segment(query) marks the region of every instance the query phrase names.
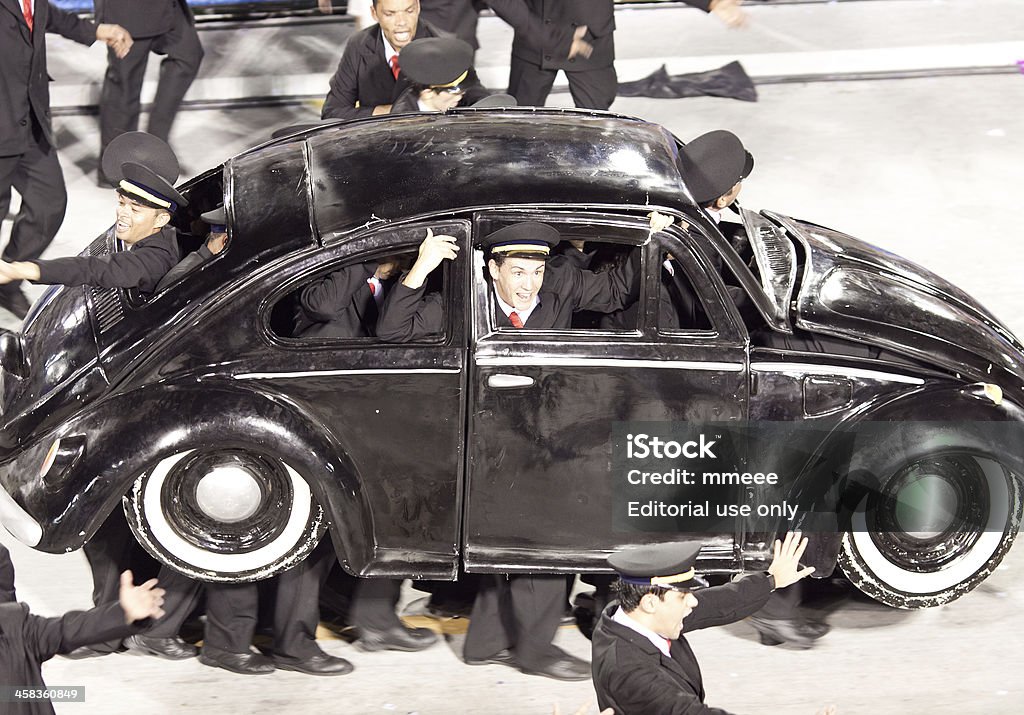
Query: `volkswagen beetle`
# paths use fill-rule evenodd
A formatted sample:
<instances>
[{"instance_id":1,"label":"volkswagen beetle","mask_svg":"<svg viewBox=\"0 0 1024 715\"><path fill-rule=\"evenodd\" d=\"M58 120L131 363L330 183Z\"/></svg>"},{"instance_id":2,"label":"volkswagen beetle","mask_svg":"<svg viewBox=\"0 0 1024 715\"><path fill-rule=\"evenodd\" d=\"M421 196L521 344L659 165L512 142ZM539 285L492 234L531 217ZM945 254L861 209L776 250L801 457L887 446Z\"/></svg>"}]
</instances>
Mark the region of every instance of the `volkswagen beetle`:
<instances>
[{"instance_id":1,"label":"volkswagen beetle","mask_svg":"<svg viewBox=\"0 0 1024 715\"><path fill-rule=\"evenodd\" d=\"M831 229L771 212L742 212L742 241L730 240L692 200L679 164L680 142L659 125L599 112L505 109L376 118L297 131L243 153L180 187L191 203L175 220L185 234L200 213L225 203L231 239L227 251L152 296L95 287L52 287L37 301L20 332L1 335L0 519L13 534L40 551L78 550L114 510L122 508L137 539L160 562L202 580L232 582L264 579L303 559L326 533L345 568L355 575L447 579L466 571L602 572L606 554L623 546L668 539L701 537L703 570L725 574L764 566L773 534L793 527L815 532L806 560L825 576L838 564L855 585L889 605L914 608L947 602L976 586L999 562L1017 533L1021 512L1024 345L962 290L910 262ZM510 330L495 326L480 237L521 219L547 222L568 239L585 241L595 271L632 259L642 268L635 309L623 322L581 313L571 330ZM644 501L650 485L624 491L618 470L623 436L634 425L771 425L772 433L730 457L751 472L769 464L783 483L736 483L737 503L788 505L768 521L737 514L708 531L682 519L632 521L624 500ZM462 250L431 279L446 311L441 333L412 343L303 335L294 327L295 296L312 281L342 267L415 251L428 229L453 236ZM671 228L652 233L647 218L652 209L675 219ZM103 234L85 250L94 255L115 250L113 235ZM679 503L685 487L660 485L659 499ZM665 291L665 262L676 265L673 291ZM671 318L683 297L690 320Z\"/></svg>"}]
</instances>

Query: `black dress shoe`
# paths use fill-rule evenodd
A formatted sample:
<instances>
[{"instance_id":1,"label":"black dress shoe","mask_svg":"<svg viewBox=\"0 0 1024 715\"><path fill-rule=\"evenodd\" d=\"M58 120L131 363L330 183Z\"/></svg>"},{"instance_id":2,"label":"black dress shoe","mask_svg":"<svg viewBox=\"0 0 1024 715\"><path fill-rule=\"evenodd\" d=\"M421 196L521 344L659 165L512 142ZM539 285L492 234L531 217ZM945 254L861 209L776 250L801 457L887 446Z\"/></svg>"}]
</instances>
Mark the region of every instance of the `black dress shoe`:
<instances>
[{"instance_id":1,"label":"black dress shoe","mask_svg":"<svg viewBox=\"0 0 1024 715\"><path fill-rule=\"evenodd\" d=\"M357 647L364 651L392 650L409 652L422 650L434 644L437 640L437 635L429 628L408 628L404 626L397 626L386 630L359 628L359 638L356 643Z\"/></svg>"},{"instance_id":2,"label":"black dress shoe","mask_svg":"<svg viewBox=\"0 0 1024 715\"><path fill-rule=\"evenodd\" d=\"M20 319L24 319L31 307L30 302L20 286L20 283L0 285L0 307L4 308Z\"/></svg>"},{"instance_id":3,"label":"black dress shoe","mask_svg":"<svg viewBox=\"0 0 1024 715\"><path fill-rule=\"evenodd\" d=\"M205 644L198 656L199 663L212 667L221 668L238 674L266 674L273 673L275 669L274 663L268 658L260 654L251 652L241 653L233 653Z\"/></svg>"},{"instance_id":4,"label":"black dress shoe","mask_svg":"<svg viewBox=\"0 0 1024 715\"><path fill-rule=\"evenodd\" d=\"M151 655L172 660L182 660L196 657L199 651L196 647L183 641L180 637L156 637L141 635L132 635L124 641L129 651L140 654Z\"/></svg>"},{"instance_id":5,"label":"black dress shoe","mask_svg":"<svg viewBox=\"0 0 1024 715\"><path fill-rule=\"evenodd\" d=\"M323 653L318 654L304 659L292 658L284 656L274 656L273 663L276 668L283 670L289 670L312 675L330 676L343 675L354 671L354 666L346 659Z\"/></svg>"},{"instance_id":6,"label":"black dress shoe","mask_svg":"<svg viewBox=\"0 0 1024 715\"><path fill-rule=\"evenodd\" d=\"M563 681L576 681L589 680L592 676L591 666L589 662L566 653L560 657L553 659L538 668L520 668L524 674L539 675Z\"/></svg>"},{"instance_id":7,"label":"black dress shoe","mask_svg":"<svg viewBox=\"0 0 1024 715\"><path fill-rule=\"evenodd\" d=\"M761 644L770 646L779 645L785 643L801 649L809 649L813 647L814 641L827 633L829 629L829 625L822 623L815 623L794 619L768 619L751 615L749 620L759 634Z\"/></svg>"},{"instance_id":8,"label":"black dress shoe","mask_svg":"<svg viewBox=\"0 0 1024 715\"><path fill-rule=\"evenodd\" d=\"M500 664L519 669L519 663L514 653L508 649L504 649L487 658L476 658L464 657L464 662L468 665L479 665Z\"/></svg>"}]
</instances>

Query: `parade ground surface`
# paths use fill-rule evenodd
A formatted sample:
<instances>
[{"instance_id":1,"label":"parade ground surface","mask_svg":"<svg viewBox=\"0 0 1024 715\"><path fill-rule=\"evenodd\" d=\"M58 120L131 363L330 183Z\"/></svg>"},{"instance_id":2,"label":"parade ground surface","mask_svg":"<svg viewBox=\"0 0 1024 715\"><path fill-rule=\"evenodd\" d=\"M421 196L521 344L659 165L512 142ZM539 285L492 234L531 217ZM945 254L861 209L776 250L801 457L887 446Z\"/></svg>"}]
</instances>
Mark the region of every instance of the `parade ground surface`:
<instances>
[{"instance_id":1,"label":"parade ground surface","mask_svg":"<svg viewBox=\"0 0 1024 715\"><path fill-rule=\"evenodd\" d=\"M857 0L748 7L749 27L731 32L698 11L671 6L620 10L617 43L620 80L639 79L665 63L671 73L708 70L738 58L758 84L757 103L715 98L677 99L621 98L612 110L663 124L684 140L719 127L737 132L757 160L741 202L834 227L919 263L969 292L1020 336L1024 334L1024 256L1020 193L1024 179L1024 82L1016 63L1024 58L1024 4L1017 0ZM831 702L845 715L1019 713L1024 709L1024 577L1024 546L1018 544L991 577L972 593L944 607L921 611L892 610L832 581L809 605L813 615L833 628L813 651L761 646L752 627L743 622L689 636L701 663L709 704L739 713L811 713ZM128 713L486 713L516 715L571 712L594 696L590 682L567 683L523 675L499 665L469 667L459 660L465 621L415 618L416 625L430 625L446 633L444 641L421 653L364 653L325 632L324 650L351 659L357 670L337 679L279 671L267 676L238 676L191 661L173 662L125 654L81 661L56 658L43 668L49 686L85 686L85 703L57 703L57 713L77 715ZM269 137L273 129L319 117L319 103L352 25L334 17L303 22L203 23L200 34L208 57L170 136L188 178ZM70 198L67 219L45 258L77 253L114 221L114 193L94 183L99 139L94 106L105 63L103 47L83 48L50 36L55 122ZM50 555L32 551L3 532L17 571L18 597L44 616L89 606L91 585L83 554ZM502 89L506 81L511 32L498 19L481 20L477 66L486 85ZM576 655L589 658L589 643L573 626L560 630L556 643ZM551 105L572 106L565 91L552 94ZM0 324L15 330L19 323L4 312ZM424 595L407 588L404 605Z\"/></svg>"}]
</instances>

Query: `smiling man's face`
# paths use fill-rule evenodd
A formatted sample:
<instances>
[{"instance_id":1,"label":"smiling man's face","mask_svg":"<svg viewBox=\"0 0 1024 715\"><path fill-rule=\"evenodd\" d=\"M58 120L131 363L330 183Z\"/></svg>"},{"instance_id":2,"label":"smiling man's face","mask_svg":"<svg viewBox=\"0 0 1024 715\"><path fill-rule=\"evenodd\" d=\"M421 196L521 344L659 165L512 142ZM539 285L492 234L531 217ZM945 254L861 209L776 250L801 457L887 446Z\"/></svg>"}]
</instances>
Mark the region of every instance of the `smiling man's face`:
<instances>
[{"instance_id":1,"label":"smiling man's face","mask_svg":"<svg viewBox=\"0 0 1024 715\"><path fill-rule=\"evenodd\" d=\"M115 235L118 239L130 245L158 232L170 220L170 214L164 210L146 206L122 194L118 194L118 205L116 214Z\"/></svg>"},{"instance_id":2,"label":"smiling man's face","mask_svg":"<svg viewBox=\"0 0 1024 715\"><path fill-rule=\"evenodd\" d=\"M543 283L545 262L541 259L523 258L509 258L504 259L500 266L493 258L489 261L488 266L495 290L498 296L517 311L526 311L535 305L537 295Z\"/></svg>"}]
</instances>

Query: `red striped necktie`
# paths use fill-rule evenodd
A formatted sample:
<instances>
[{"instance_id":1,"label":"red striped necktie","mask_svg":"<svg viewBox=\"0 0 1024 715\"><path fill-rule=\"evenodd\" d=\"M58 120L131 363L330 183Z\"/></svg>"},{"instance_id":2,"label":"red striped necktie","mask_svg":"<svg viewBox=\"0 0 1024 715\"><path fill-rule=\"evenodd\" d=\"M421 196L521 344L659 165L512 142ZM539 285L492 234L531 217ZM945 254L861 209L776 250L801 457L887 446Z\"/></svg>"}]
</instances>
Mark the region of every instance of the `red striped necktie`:
<instances>
[{"instance_id":1,"label":"red striped necktie","mask_svg":"<svg viewBox=\"0 0 1024 715\"><path fill-rule=\"evenodd\" d=\"M397 80L400 72L399 57L396 53L389 59L389 63L393 76Z\"/></svg>"},{"instance_id":2,"label":"red striped necktie","mask_svg":"<svg viewBox=\"0 0 1024 715\"><path fill-rule=\"evenodd\" d=\"M23 0L23 13L27 24L30 31L34 30L33 29L33 23L32 0Z\"/></svg>"},{"instance_id":3,"label":"red striped necktie","mask_svg":"<svg viewBox=\"0 0 1024 715\"><path fill-rule=\"evenodd\" d=\"M514 311L509 314L509 319L511 323L514 328L523 328L524 324L517 312Z\"/></svg>"}]
</instances>

